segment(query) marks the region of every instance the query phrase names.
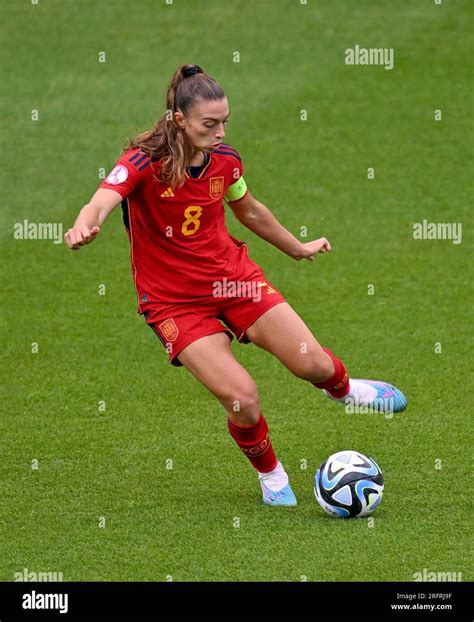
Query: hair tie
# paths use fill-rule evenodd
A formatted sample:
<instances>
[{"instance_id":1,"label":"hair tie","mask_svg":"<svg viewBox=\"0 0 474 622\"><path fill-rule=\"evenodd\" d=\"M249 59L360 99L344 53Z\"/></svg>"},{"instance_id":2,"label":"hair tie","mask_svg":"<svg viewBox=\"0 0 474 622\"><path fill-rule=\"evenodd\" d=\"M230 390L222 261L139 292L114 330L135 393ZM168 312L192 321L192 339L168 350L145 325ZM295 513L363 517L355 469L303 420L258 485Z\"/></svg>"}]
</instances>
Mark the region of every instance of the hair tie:
<instances>
[{"instance_id":1,"label":"hair tie","mask_svg":"<svg viewBox=\"0 0 474 622\"><path fill-rule=\"evenodd\" d=\"M183 78L187 78L192 76L198 73L201 73L201 70L195 66L187 68L186 68L182 70L182 74Z\"/></svg>"}]
</instances>

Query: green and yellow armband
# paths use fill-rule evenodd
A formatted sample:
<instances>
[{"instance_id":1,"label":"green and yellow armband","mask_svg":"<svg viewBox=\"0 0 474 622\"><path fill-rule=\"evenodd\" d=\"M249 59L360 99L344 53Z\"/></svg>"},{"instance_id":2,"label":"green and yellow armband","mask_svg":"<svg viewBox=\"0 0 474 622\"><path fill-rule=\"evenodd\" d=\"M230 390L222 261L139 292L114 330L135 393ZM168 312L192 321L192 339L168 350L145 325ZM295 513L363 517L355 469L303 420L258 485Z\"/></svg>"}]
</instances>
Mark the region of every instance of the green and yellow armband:
<instances>
[{"instance_id":1,"label":"green and yellow armband","mask_svg":"<svg viewBox=\"0 0 474 622\"><path fill-rule=\"evenodd\" d=\"M239 200L244 197L247 190L248 189L242 175L235 183L229 186L225 195L225 201L235 201Z\"/></svg>"}]
</instances>

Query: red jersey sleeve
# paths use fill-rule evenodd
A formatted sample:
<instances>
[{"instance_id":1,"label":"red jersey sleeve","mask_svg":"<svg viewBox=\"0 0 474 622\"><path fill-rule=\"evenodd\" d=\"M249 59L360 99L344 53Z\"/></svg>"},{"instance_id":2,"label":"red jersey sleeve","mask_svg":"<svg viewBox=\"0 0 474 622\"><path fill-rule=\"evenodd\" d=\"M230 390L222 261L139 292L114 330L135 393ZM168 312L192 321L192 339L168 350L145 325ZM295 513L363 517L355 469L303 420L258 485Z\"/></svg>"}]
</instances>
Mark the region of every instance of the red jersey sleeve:
<instances>
[{"instance_id":1,"label":"red jersey sleeve","mask_svg":"<svg viewBox=\"0 0 474 622\"><path fill-rule=\"evenodd\" d=\"M243 163L237 151L234 151L235 155L232 159L232 171L231 184L234 183L243 176L244 170Z\"/></svg>"},{"instance_id":2,"label":"red jersey sleeve","mask_svg":"<svg viewBox=\"0 0 474 622\"><path fill-rule=\"evenodd\" d=\"M150 172L151 159L139 149L132 149L122 155L106 178L98 187L115 190L124 198L132 194L137 186Z\"/></svg>"},{"instance_id":3,"label":"red jersey sleeve","mask_svg":"<svg viewBox=\"0 0 474 622\"><path fill-rule=\"evenodd\" d=\"M230 168L225 190L224 197L227 203L234 201L241 200L247 193L247 187L244 178L243 179L244 167L240 155L234 148L227 144L220 147L215 152L221 155L225 156Z\"/></svg>"}]
</instances>

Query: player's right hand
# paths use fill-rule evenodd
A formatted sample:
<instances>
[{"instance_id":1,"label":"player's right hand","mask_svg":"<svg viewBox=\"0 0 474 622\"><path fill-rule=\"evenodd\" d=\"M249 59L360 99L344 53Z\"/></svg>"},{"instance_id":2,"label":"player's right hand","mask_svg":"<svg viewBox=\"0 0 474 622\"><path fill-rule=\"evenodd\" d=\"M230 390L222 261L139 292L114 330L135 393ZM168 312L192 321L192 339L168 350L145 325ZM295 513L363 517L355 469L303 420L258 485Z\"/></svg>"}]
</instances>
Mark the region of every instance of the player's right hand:
<instances>
[{"instance_id":1,"label":"player's right hand","mask_svg":"<svg viewBox=\"0 0 474 622\"><path fill-rule=\"evenodd\" d=\"M95 226L91 228L85 225L81 225L79 226L75 226L71 228L65 233L64 238L65 243L73 250L77 250L81 247L93 241L100 232L100 226Z\"/></svg>"}]
</instances>

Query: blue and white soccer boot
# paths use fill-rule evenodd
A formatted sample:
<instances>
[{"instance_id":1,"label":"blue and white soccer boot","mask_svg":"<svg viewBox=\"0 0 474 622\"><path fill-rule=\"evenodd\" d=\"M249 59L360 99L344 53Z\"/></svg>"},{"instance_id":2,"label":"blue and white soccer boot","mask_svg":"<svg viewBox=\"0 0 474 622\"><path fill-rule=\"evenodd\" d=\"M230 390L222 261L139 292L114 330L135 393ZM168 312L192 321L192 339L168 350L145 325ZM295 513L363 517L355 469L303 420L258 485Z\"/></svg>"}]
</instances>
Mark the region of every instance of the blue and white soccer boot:
<instances>
[{"instance_id":1,"label":"blue and white soccer boot","mask_svg":"<svg viewBox=\"0 0 474 622\"><path fill-rule=\"evenodd\" d=\"M364 379L351 379L349 379L350 389L347 395L342 398L334 398L325 390L326 395L332 399L345 404L347 412L352 413L372 411L388 414L392 414L403 411L407 406L407 400L404 394L398 389L389 383Z\"/></svg>"},{"instance_id":2,"label":"blue and white soccer boot","mask_svg":"<svg viewBox=\"0 0 474 622\"><path fill-rule=\"evenodd\" d=\"M260 482L263 494L263 502L268 505L277 506L297 506L297 501L289 483L284 488L279 491L273 491L268 488L261 480Z\"/></svg>"},{"instance_id":3,"label":"blue and white soccer boot","mask_svg":"<svg viewBox=\"0 0 474 622\"><path fill-rule=\"evenodd\" d=\"M276 467L273 471L266 473L259 473L259 480L263 495L263 503L274 506L297 506L297 500L290 486L286 472L279 461Z\"/></svg>"}]
</instances>

